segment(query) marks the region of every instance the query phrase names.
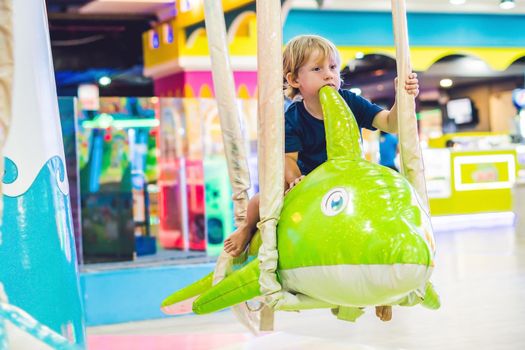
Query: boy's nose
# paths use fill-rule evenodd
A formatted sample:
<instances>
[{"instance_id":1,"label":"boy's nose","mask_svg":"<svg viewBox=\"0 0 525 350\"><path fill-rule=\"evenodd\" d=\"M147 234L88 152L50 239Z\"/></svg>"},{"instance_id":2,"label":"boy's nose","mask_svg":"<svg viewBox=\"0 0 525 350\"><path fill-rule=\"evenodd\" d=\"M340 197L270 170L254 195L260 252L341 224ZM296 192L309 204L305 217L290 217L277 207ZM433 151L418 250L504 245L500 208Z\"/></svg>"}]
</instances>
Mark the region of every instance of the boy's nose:
<instances>
[{"instance_id":1,"label":"boy's nose","mask_svg":"<svg viewBox=\"0 0 525 350\"><path fill-rule=\"evenodd\" d=\"M325 80L331 80L335 79L335 75L333 71L329 69L328 69L325 74Z\"/></svg>"}]
</instances>

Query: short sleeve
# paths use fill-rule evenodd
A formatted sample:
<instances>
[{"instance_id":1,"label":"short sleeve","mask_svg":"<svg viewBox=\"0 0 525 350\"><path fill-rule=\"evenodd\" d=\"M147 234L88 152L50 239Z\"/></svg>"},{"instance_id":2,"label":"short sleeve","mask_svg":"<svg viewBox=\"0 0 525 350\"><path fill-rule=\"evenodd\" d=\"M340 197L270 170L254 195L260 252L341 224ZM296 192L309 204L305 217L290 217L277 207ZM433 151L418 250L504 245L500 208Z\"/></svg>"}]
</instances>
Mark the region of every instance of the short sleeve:
<instances>
[{"instance_id":1,"label":"short sleeve","mask_svg":"<svg viewBox=\"0 0 525 350\"><path fill-rule=\"evenodd\" d=\"M287 110L285 114L285 153L300 152L303 150L303 146L300 135L299 124L297 118L297 106L291 105Z\"/></svg>"},{"instance_id":2,"label":"short sleeve","mask_svg":"<svg viewBox=\"0 0 525 350\"><path fill-rule=\"evenodd\" d=\"M361 128L365 128L373 131L377 129L373 126L373 122L375 117L379 112L383 110L380 106L372 103L366 99L350 91L341 89L340 93L347 103L352 111L355 117L358 124Z\"/></svg>"}]
</instances>

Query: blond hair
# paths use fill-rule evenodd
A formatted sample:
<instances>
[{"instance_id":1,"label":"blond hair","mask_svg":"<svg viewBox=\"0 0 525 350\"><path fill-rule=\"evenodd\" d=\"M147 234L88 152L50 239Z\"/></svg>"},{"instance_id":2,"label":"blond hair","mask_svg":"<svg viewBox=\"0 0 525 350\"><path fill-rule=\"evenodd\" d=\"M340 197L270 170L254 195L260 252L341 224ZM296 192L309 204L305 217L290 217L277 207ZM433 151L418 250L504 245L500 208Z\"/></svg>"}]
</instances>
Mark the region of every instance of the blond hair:
<instances>
[{"instance_id":1,"label":"blond hair","mask_svg":"<svg viewBox=\"0 0 525 350\"><path fill-rule=\"evenodd\" d=\"M322 37L315 35L302 35L292 38L286 45L283 54L283 66L284 88L284 93L288 98L293 99L296 95L300 94L299 89L293 87L289 85L286 79L287 74L291 73L292 80L296 79L300 68L307 62L311 54L318 52L320 55L320 60L324 60L328 57L334 57L339 65L341 60L338 50L332 42Z\"/></svg>"}]
</instances>

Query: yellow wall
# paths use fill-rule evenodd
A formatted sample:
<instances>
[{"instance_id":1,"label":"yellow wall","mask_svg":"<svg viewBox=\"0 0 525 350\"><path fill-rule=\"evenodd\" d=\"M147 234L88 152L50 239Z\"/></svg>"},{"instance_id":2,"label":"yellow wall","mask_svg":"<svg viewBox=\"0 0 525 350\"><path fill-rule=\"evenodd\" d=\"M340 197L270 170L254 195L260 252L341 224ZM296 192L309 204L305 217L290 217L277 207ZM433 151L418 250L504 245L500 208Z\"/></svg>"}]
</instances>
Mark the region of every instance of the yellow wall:
<instances>
[{"instance_id":1,"label":"yellow wall","mask_svg":"<svg viewBox=\"0 0 525 350\"><path fill-rule=\"evenodd\" d=\"M517 176L517 168L515 174L509 174L505 163L497 162L493 162L473 164L466 164L461 167L462 174L456 174L454 168L454 159L457 157L511 155L514 159L515 164L517 164L516 150L497 150L493 151L452 151L450 159L451 175L451 196L448 198L430 198L431 215L445 215L468 214L490 212L512 211L512 192L511 188L490 189L458 191L455 187L455 180L457 176L461 176L463 183L473 183L476 181L471 178L472 174L477 171L476 167L480 168L488 166L496 170L500 181L507 181L512 175Z\"/></svg>"},{"instance_id":2,"label":"yellow wall","mask_svg":"<svg viewBox=\"0 0 525 350\"><path fill-rule=\"evenodd\" d=\"M171 74L181 66L179 61L181 57L209 57L209 52L207 35L204 27L196 29L187 36L184 26L181 25L179 17L176 18L160 24L154 28L144 33L142 37L143 45L144 66L146 74L147 73L157 68L162 67L164 73L160 74L148 74L156 77ZM230 32L227 36L232 39L228 44L229 55L233 56L242 57L253 60L255 68L257 36L256 21L256 16L254 12L247 11L239 15L236 22L230 28ZM170 26L173 30L174 39L172 43L166 43L163 26ZM159 33L160 45L158 48L153 48L150 42L150 37L155 30ZM232 64L232 67L235 71L236 67Z\"/></svg>"},{"instance_id":3,"label":"yellow wall","mask_svg":"<svg viewBox=\"0 0 525 350\"><path fill-rule=\"evenodd\" d=\"M143 49L144 65L146 67L151 67L169 62L180 55L180 39L176 37L178 35L174 20L170 20L160 24L153 29L152 29L142 34ZM155 49L151 47L150 38L154 31L158 32L160 43L159 47ZM166 43L165 31L163 30L163 26L170 26L173 31L173 43Z\"/></svg>"},{"instance_id":4,"label":"yellow wall","mask_svg":"<svg viewBox=\"0 0 525 350\"><path fill-rule=\"evenodd\" d=\"M204 9L202 1L191 1L194 5L190 11L182 12L181 7L180 1L176 1L177 7L177 11L179 14L177 18L178 26L182 28L196 24L204 21ZM251 3L255 2L255 0L222 0L222 5L224 13Z\"/></svg>"}]
</instances>

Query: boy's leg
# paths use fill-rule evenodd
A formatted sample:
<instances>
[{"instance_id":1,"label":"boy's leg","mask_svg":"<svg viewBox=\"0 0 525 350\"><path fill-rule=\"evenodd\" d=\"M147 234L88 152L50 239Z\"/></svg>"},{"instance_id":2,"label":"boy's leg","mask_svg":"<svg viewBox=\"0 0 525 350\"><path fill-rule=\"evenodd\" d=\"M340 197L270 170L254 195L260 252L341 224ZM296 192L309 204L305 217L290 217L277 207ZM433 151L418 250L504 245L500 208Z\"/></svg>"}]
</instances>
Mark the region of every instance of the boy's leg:
<instances>
[{"instance_id":1,"label":"boy's leg","mask_svg":"<svg viewBox=\"0 0 525 350\"><path fill-rule=\"evenodd\" d=\"M376 311L376 316L381 319L379 320L386 321L390 321L392 317L392 307L388 305L385 306L377 306L375 307Z\"/></svg>"},{"instance_id":2,"label":"boy's leg","mask_svg":"<svg viewBox=\"0 0 525 350\"><path fill-rule=\"evenodd\" d=\"M247 214L244 224L236 229L224 242L224 250L233 257L237 257L243 252L250 241L257 228L256 226L260 219L259 214L259 195L258 193L252 197L248 203Z\"/></svg>"}]
</instances>

